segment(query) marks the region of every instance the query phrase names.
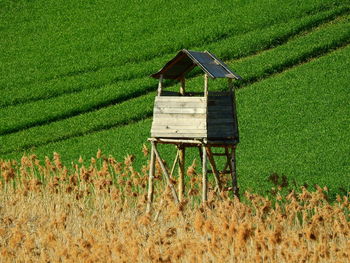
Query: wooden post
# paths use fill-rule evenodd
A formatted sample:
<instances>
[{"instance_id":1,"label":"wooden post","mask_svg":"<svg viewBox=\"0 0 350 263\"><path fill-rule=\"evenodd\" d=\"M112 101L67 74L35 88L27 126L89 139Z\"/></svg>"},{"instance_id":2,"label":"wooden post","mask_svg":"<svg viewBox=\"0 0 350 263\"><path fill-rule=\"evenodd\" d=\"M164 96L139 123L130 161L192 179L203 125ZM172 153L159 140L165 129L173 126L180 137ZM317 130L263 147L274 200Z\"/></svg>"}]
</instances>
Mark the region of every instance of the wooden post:
<instances>
[{"instance_id":1,"label":"wooden post","mask_svg":"<svg viewBox=\"0 0 350 263\"><path fill-rule=\"evenodd\" d=\"M202 202L203 204L207 202L207 191L208 193L207 184L207 154L204 144L202 147L203 156L202 159Z\"/></svg>"},{"instance_id":2,"label":"wooden post","mask_svg":"<svg viewBox=\"0 0 350 263\"><path fill-rule=\"evenodd\" d=\"M179 202L183 201L183 197L185 190L184 178L185 164L185 147L182 145L180 145L179 148L179 169L178 188Z\"/></svg>"},{"instance_id":3,"label":"wooden post","mask_svg":"<svg viewBox=\"0 0 350 263\"><path fill-rule=\"evenodd\" d=\"M162 84L163 80L163 75L161 74L159 78L158 89L158 96L160 96L162 91L162 87L163 83Z\"/></svg>"},{"instance_id":4,"label":"wooden post","mask_svg":"<svg viewBox=\"0 0 350 263\"><path fill-rule=\"evenodd\" d=\"M233 130L234 128L234 134L236 141L237 144L239 140L238 119L237 116L236 104L235 91L233 84L233 82L231 78L229 78L228 81L228 85L230 92L231 98L233 102L232 107L234 122L233 126L234 124Z\"/></svg>"},{"instance_id":5,"label":"wooden post","mask_svg":"<svg viewBox=\"0 0 350 263\"><path fill-rule=\"evenodd\" d=\"M208 76L206 73L204 76L204 97L206 97L207 99L208 95Z\"/></svg>"},{"instance_id":6,"label":"wooden post","mask_svg":"<svg viewBox=\"0 0 350 263\"><path fill-rule=\"evenodd\" d=\"M216 186L219 192L220 193L222 189L221 186L221 184L219 174L216 167L215 161L213 157L212 152L210 147L207 147L207 152L208 158L212 171L214 175L215 183L216 181Z\"/></svg>"},{"instance_id":7,"label":"wooden post","mask_svg":"<svg viewBox=\"0 0 350 263\"><path fill-rule=\"evenodd\" d=\"M155 173L155 151L154 153L155 143L153 142L151 142L152 146L151 151L151 156L149 173L148 184L148 190L147 201L147 205L146 212L149 213L150 213L153 200L153 181Z\"/></svg>"},{"instance_id":8,"label":"wooden post","mask_svg":"<svg viewBox=\"0 0 350 263\"><path fill-rule=\"evenodd\" d=\"M230 78L228 78L228 87L230 92L232 92L233 88L232 79Z\"/></svg>"},{"instance_id":9,"label":"wooden post","mask_svg":"<svg viewBox=\"0 0 350 263\"><path fill-rule=\"evenodd\" d=\"M203 155L202 146L199 146L198 148L201 161L202 164L203 159Z\"/></svg>"},{"instance_id":10,"label":"wooden post","mask_svg":"<svg viewBox=\"0 0 350 263\"><path fill-rule=\"evenodd\" d=\"M160 165L167 182L167 183L171 190L175 203L178 204L179 202L179 200L175 189L174 186L171 181L167 171L161 158L157 150L156 145L154 145L154 152L158 161Z\"/></svg>"},{"instance_id":11,"label":"wooden post","mask_svg":"<svg viewBox=\"0 0 350 263\"><path fill-rule=\"evenodd\" d=\"M177 149L177 153L170 173L170 179L173 179L173 175L176 164L179 158L179 152Z\"/></svg>"},{"instance_id":12,"label":"wooden post","mask_svg":"<svg viewBox=\"0 0 350 263\"><path fill-rule=\"evenodd\" d=\"M230 166L231 170L232 184L233 190L233 194L239 198L239 190L237 182L236 164L236 156L235 149L236 151L236 146L233 146L231 156L231 164Z\"/></svg>"},{"instance_id":13,"label":"wooden post","mask_svg":"<svg viewBox=\"0 0 350 263\"><path fill-rule=\"evenodd\" d=\"M185 189L184 179L185 161L185 148L183 145L179 145L178 147L179 159L179 168L178 187L179 202L183 201L183 197ZM180 93L183 97L185 94L185 79L184 77L180 79L181 86L180 87Z\"/></svg>"},{"instance_id":14,"label":"wooden post","mask_svg":"<svg viewBox=\"0 0 350 263\"><path fill-rule=\"evenodd\" d=\"M185 78L184 77L180 79L181 86L180 87L180 93L181 95L185 95Z\"/></svg>"}]
</instances>

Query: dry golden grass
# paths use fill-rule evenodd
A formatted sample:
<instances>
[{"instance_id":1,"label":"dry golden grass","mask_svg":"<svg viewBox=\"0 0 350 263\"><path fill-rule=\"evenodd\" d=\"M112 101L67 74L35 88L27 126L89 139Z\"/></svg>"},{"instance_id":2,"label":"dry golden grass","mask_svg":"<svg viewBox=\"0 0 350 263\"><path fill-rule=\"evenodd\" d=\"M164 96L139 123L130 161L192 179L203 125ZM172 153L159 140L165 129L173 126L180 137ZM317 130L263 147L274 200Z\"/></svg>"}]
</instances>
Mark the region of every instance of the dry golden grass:
<instances>
[{"instance_id":1,"label":"dry golden grass","mask_svg":"<svg viewBox=\"0 0 350 263\"><path fill-rule=\"evenodd\" d=\"M244 202L229 199L224 192L222 201L217 200L213 194L206 206L200 206L196 200L200 177L196 173L194 167L188 169L190 180L187 201L176 207L171 201L167 191L156 197L152 215L145 215L147 174L148 168L144 167L140 173L132 168L133 156L126 156L124 163L119 163L112 158L104 158L100 150L87 168L80 164L72 164L73 169L68 169L62 165L59 155L55 154L53 160L46 159L43 164L35 156L23 157L20 163L5 161L0 161L0 262L257 262L349 262L350 244L349 202L347 197L338 197L336 202L331 204L326 200L326 189L319 188L314 193L304 189L299 193L292 192L287 196L276 195L276 203L258 195L246 193ZM157 174L157 192L162 193L163 181L158 169ZM157 221L153 217L161 210Z\"/></svg>"}]
</instances>

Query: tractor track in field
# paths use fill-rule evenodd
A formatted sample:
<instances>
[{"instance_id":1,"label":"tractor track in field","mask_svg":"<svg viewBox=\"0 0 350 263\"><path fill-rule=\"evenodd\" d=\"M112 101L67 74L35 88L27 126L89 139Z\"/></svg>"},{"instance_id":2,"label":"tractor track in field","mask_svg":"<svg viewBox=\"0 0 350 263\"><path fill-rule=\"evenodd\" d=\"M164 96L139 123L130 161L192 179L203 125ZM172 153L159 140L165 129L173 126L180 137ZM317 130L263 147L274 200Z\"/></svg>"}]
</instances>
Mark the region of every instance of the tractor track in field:
<instances>
[{"instance_id":1,"label":"tractor track in field","mask_svg":"<svg viewBox=\"0 0 350 263\"><path fill-rule=\"evenodd\" d=\"M241 80L235 87L239 88L243 88L249 86L253 84L282 73L293 68L309 62L322 56L324 56L338 49L343 48L350 44L350 35L343 38L340 43L337 44L328 48L324 47L315 49L310 52L304 53L302 57L292 60L287 61L275 68L269 69L263 72L264 77L252 77L248 79Z\"/></svg>"},{"instance_id":2,"label":"tractor track in field","mask_svg":"<svg viewBox=\"0 0 350 263\"><path fill-rule=\"evenodd\" d=\"M86 132L80 132L73 135L65 136L56 139L50 140L45 141L45 142L34 144L29 144L25 146L19 148L15 150L3 151L2 153L0 150L0 154L5 154L3 155L10 154L16 152L29 150L42 146L53 143L55 143L84 136L87 135L115 128L124 126L144 120L151 117L153 115L153 111L149 111L151 112L146 112L145 115L138 117L127 120L129 121L124 121L117 123L107 125L103 125L97 128L93 128L90 130Z\"/></svg>"},{"instance_id":3,"label":"tractor track in field","mask_svg":"<svg viewBox=\"0 0 350 263\"><path fill-rule=\"evenodd\" d=\"M25 124L12 128L7 129L1 132L0 136L11 134L31 128L67 119L75 116L94 111L110 106L127 101L131 99L136 98L154 91L154 85L148 86L144 89L134 93L130 94L126 94L103 102L83 110L73 110L64 114L53 117L48 119Z\"/></svg>"},{"instance_id":4,"label":"tractor track in field","mask_svg":"<svg viewBox=\"0 0 350 263\"><path fill-rule=\"evenodd\" d=\"M277 37L271 41L264 48L250 52L242 56L238 56L222 57L223 60L240 60L277 47L283 45L292 39L297 37L302 34L306 34L311 32L317 27L330 22L340 17L350 13L350 9L345 7L335 11L336 12L330 14L323 18L309 23L296 29L293 33L284 35ZM36 97L28 99L28 98L19 99L9 103L4 102L0 103L0 107L5 108L11 106L15 106L28 103L56 98L61 96L78 93L84 90L95 89L101 89L106 86L115 84L119 82L133 80L138 78L134 76L128 77L120 77L109 80L102 84L96 85L93 84L85 86L78 86L68 91L58 92L54 94ZM111 68L122 65L120 63L109 66L105 66L91 67L92 70L83 70L73 71L78 73L74 74L69 73L56 76L48 79L42 82L47 82L61 78L71 77L89 73L97 72L102 69L107 68ZM224 32L217 40L203 44L206 45L222 41L232 36L229 32ZM147 60L142 60L133 62L129 61L126 63L145 63L160 58L154 56ZM160 55L162 56L166 56L177 51L170 51ZM277 24L265 26L264 28L268 28ZM240 35L246 34L250 32L245 32ZM191 77L197 76L195 75ZM284 23L277 23L282 24Z\"/></svg>"},{"instance_id":5,"label":"tractor track in field","mask_svg":"<svg viewBox=\"0 0 350 263\"><path fill-rule=\"evenodd\" d=\"M92 134L114 128L121 127L150 118L152 115L152 111L150 111L141 116L134 118L115 124L102 125L99 127L92 128L91 130L74 134L68 136L64 136L60 138L45 141L45 142L33 144L29 144L23 147L21 147L15 150L11 150L2 152L0 150L0 154L9 154L21 151L24 151L49 144L59 142ZM274 72L264 77L250 82L246 82L245 86L241 86L240 88L249 86L256 83L263 81L263 80L275 77L278 75L282 74L287 71L305 64L317 59L328 55L333 52L346 47L350 44L350 40L348 37L345 42L340 45L326 49L320 49L317 53L312 55L314 56L307 57L302 61L296 64L285 67L279 72Z\"/></svg>"},{"instance_id":6,"label":"tractor track in field","mask_svg":"<svg viewBox=\"0 0 350 263\"><path fill-rule=\"evenodd\" d=\"M144 58L136 59L131 58L126 61L122 62L108 64L104 65L89 67L78 70L65 73L54 76L56 77L46 79L43 81L48 81L54 79L65 77L74 76L86 73L92 72L96 72L101 69L106 68L110 68L114 67L121 66L128 63L139 63L146 62L159 57L160 56L164 56L172 54L177 52L178 50L173 49L169 49L161 53L157 53L150 56L145 56ZM303 31L310 29L317 26L322 23L329 21L333 19L337 16L343 15L349 12L349 8L343 8L333 13L326 17L308 25L303 29L296 33L297 34ZM231 30L222 33L212 41L208 41L204 40L201 46L210 44L224 40L230 37L233 33L231 28ZM304 17L312 15L316 13L315 11L307 13ZM270 27L272 25L266 25L265 27L259 28L259 30ZM287 35L286 39L281 39L281 41L288 41L289 37ZM325 8L322 12L330 11L330 9ZM249 32L243 32L237 35L243 35ZM273 44L279 44L278 40ZM191 47L195 46L195 42Z\"/></svg>"},{"instance_id":7,"label":"tractor track in field","mask_svg":"<svg viewBox=\"0 0 350 263\"><path fill-rule=\"evenodd\" d=\"M28 123L12 128L7 129L0 133L0 136L14 133L25 130L31 128L71 118L72 117L86 113L92 112L109 106L142 96L154 91L153 85L150 85L139 91L135 93L122 95L120 97L108 100L83 110L73 110L64 114L56 116L46 120L36 121L32 123ZM255 83L263 80L273 75L284 72L284 71L297 66L306 62L311 59L323 56L335 49L340 48L349 44L349 37L344 37L340 42L333 45L320 48L304 54L302 57L287 62L280 65L276 68L269 69L265 71L263 76L257 77L252 77L236 84L237 88L242 88Z\"/></svg>"}]
</instances>

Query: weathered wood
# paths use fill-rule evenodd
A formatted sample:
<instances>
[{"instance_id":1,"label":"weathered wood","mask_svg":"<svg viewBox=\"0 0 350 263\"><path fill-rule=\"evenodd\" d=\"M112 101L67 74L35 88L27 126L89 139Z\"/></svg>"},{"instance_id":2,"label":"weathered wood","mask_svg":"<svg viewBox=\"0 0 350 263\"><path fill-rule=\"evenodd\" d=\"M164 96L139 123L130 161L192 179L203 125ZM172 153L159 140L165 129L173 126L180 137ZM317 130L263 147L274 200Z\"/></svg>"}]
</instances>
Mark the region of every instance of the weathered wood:
<instances>
[{"instance_id":1,"label":"weathered wood","mask_svg":"<svg viewBox=\"0 0 350 263\"><path fill-rule=\"evenodd\" d=\"M174 186L171 181L169 176L162 159L160 157L159 153L157 149L156 144L154 144L154 152L156 156L157 160L161 167L163 173L166 179L167 183L171 190L172 194L173 197L176 204L179 203L179 200L175 189Z\"/></svg>"},{"instance_id":2,"label":"weathered wood","mask_svg":"<svg viewBox=\"0 0 350 263\"><path fill-rule=\"evenodd\" d=\"M209 111L212 112L219 112L228 114L232 114L233 110L232 112L232 106L230 105L209 105L208 108L208 113Z\"/></svg>"},{"instance_id":3,"label":"weathered wood","mask_svg":"<svg viewBox=\"0 0 350 263\"><path fill-rule=\"evenodd\" d=\"M185 95L185 78L183 78L185 77L181 78L180 83L180 93L181 95Z\"/></svg>"},{"instance_id":4,"label":"weathered wood","mask_svg":"<svg viewBox=\"0 0 350 263\"><path fill-rule=\"evenodd\" d=\"M231 95L233 103L232 106L233 113L234 125L234 130L235 138L236 138L238 142L239 140L239 134L238 123L237 112L236 105L235 90L233 84L232 85L232 97Z\"/></svg>"},{"instance_id":5,"label":"weathered wood","mask_svg":"<svg viewBox=\"0 0 350 263\"><path fill-rule=\"evenodd\" d=\"M232 147L236 145L236 142L234 140L230 139L225 139L227 140L221 139L213 139L207 138L209 139L203 139L206 140L205 144L214 147Z\"/></svg>"},{"instance_id":6,"label":"weathered wood","mask_svg":"<svg viewBox=\"0 0 350 263\"><path fill-rule=\"evenodd\" d=\"M228 118L222 119L216 118L218 119L208 119L208 125L233 125L234 121L232 118Z\"/></svg>"},{"instance_id":7,"label":"weathered wood","mask_svg":"<svg viewBox=\"0 0 350 263\"><path fill-rule=\"evenodd\" d=\"M233 89L232 83L232 79L228 78L228 87L231 94L232 91L232 87Z\"/></svg>"},{"instance_id":8,"label":"weathered wood","mask_svg":"<svg viewBox=\"0 0 350 263\"><path fill-rule=\"evenodd\" d=\"M158 89L158 96L160 96L162 92L162 85L163 79L163 75L161 74L159 78Z\"/></svg>"},{"instance_id":9,"label":"weathered wood","mask_svg":"<svg viewBox=\"0 0 350 263\"><path fill-rule=\"evenodd\" d=\"M202 156L202 203L206 203L208 199L207 196L208 189L207 184L207 154L204 144L202 147L203 158Z\"/></svg>"},{"instance_id":10,"label":"weathered wood","mask_svg":"<svg viewBox=\"0 0 350 263\"><path fill-rule=\"evenodd\" d=\"M204 129L200 130L199 128L198 130L194 129L195 130L151 130L151 135L156 135L158 136L151 136L154 137L161 137L159 136L158 135L169 135L172 137L178 138L182 138L187 135L191 138L193 138L190 136L197 136L195 137L202 136L205 138L207 137L207 131ZM228 133L219 133L222 134L230 134ZM215 134L213 134L213 136L218 136Z\"/></svg>"},{"instance_id":11,"label":"weathered wood","mask_svg":"<svg viewBox=\"0 0 350 263\"><path fill-rule=\"evenodd\" d=\"M223 126L216 125L208 127L208 134L216 134L225 133L229 133L233 132L233 127L231 126L232 127L228 126L228 127Z\"/></svg>"},{"instance_id":12,"label":"weathered wood","mask_svg":"<svg viewBox=\"0 0 350 263\"><path fill-rule=\"evenodd\" d=\"M199 97L181 96L159 96L155 98L155 102L157 103L162 101L169 102L173 101L178 102L205 102L208 100L204 97Z\"/></svg>"},{"instance_id":13,"label":"weathered wood","mask_svg":"<svg viewBox=\"0 0 350 263\"><path fill-rule=\"evenodd\" d=\"M207 98L208 96L208 74L204 74L204 97Z\"/></svg>"},{"instance_id":14,"label":"weathered wood","mask_svg":"<svg viewBox=\"0 0 350 263\"><path fill-rule=\"evenodd\" d=\"M180 145L178 149L179 157L179 166L178 173L179 171L178 183L178 187L179 201L182 202L183 200L185 189L184 177L185 171L185 147L182 145Z\"/></svg>"},{"instance_id":15,"label":"weathered wood","mask_svg":"<svg viewBox=\"0 0 350 263\"><path fill-rule=\"evenodd\" d=\"M232 184L232 190L234 195L239 198L239 190L237 182L236 162L235 152L235 148L234 146L231 150L230 159L229 167L231 172Z\"/></svg>"},{"instance_id":16,"label":"weathered wood","mask_svg":"<svg viewBox=\"0 0 350 263\"><path fill-rule=\"evenodd\" d=\"M206 102L204 101L158 101L156 102L155 103L154 108L205 108L206 106ZM226 107L231 107L231 105L227 105Z\"/></svg>"},{"instance_id":17,"label":"weathered wood","mask_svg":"<svg viewBox=\"0 0 350 263\"><path fill-rule=\"evenodd\" d=\"M214 124L208 124L207 129L207 134L209 138L229 138L234 137L234 129L233 125L228 124L228 125L224 123L225 124L218 124L212 125Z\"/></svg>"},{"instance_id":18,"label":"weathered wood","mask_svg":"<svg viewBox=\"0 0 350 263\"><path fill-rule=\"evenodd\" d=\"M217 106L217 105L222 106L230 107L231 109L232 103L232 102L228 100L224 100L220 101L216 100L208 100L208 107Z\"/></svg>"},{"instance_id":19,"label":"weathered wood","mask_svg":"<svg viewBox=\"0 0 350 263\"><path fill-rule=\"evenodd\" d=\"M169 122L165 122L161 123L162 122L157 122L152 125L152 129L156 130L157 129L206 129L206 123L202 122L197 122L193 123L189 122L177 125L178 124L169 124Z\"/></svg>"},{"instance_id":20,"label":"weathered wood","mask_svg":"<svg viewBox=\"0 0 350 263\"><path fill-rule=\"evenodd\" d=\"M212 155L215 156L226 156L226 153L216 153L212 152Z\"/></svg>"},{"instance_id":21,"label":"weathered wood","mask_svg":"<svg viewBox=\"0 0 350 263\"><path fill-rule=\"evenodd\" d=\"M153 123L156 125L164 125L162 124L176 125L185 126L193 123L197 125L203 124L206 125L206 121L205 114L154 114L155 118L153 119ZM215 123L216 119L212 122ZM218 123L220 120L222 119L218 119ZM228 119L226 119L221 120L224 121ZM233 121L231 118L231 122Z\"/></svg>"},{"instance_id":22,"label":"weathered wood","mask_svg":"<svg viewBox=\"0 0 350 263\"><path fill-rule=\"evenodd\" d=\"M202 120L200 119L206 120L206 114L202 113L196 113L178 114L172 114L160 113L156 113L153 115L154 119L182 119L193 120L197 120L195 119Z\"/></svg>"},{"instance_id":23,"label":"weathered wood","mask_svg":"<svg viewBox=\"0 0 350 263\"><path fill-rule=\"evenodd\" d=\"M155 144L154 142L151 142L152 146L151 151L151 156L149 173L148 184L147 204L146 212L149 213L150 213L153 200L153 181L155 173L155 154L154 150Z\"/></svg>"},{"instance_id":24,"label":"weathered wood","mask_svg":"<svg viewBox=\"0 0 350 263\"><path fill-rule=\"evenodd\" d=\"M208 131L204 128L200 129L166 129L165 127L161 129L151 129L151 133L173 133L174 135L183 134L181 133L194 134L206 134L207 132Z\"/></svg>"},{"instance_id":25,"label":"weathered wood","mask_svg":"<svg viewBox=\"0 0 350 263\"><path fill-rule=\"evenodd\" d=\"M205 133L181 133L177 134L167 133L151 133L152 137L167 138L194 138L192 139L199 138L206 138L207 136L207 134Z\"/></svg>"},{"instance_id":26,"label":"weathered wood","mask_svg":"<svg viewBox=\"0 0 350 263\"><path fill-rule=\"evenodd\" d=\"M154 110L154 114L193 114L204 114L206 113L206 109L205 107L191 108L180 108L182 107L174 108L169 108L165 107L159 108L160 107L155 107Z\"/></svg>"},{"instance_id":27,"label":"weathered wood","mask_svg":"<svg viewBox=\"0 0 350 263\"><path fill-rule=\"evenodd\" d=\"M224 140L220 140L216 139L215 140L202 138L203 139L193 139L173 138L148 138L148 141L152 141L160 143L169 144L183 144L187 146L188 147L198 147L199 145L203 145L203 144L212 146L213 147L220 147L231 148L235 146L237 142L231 139Z\"/></svg>"},{"instance_id":28,"label":"weathered wood","mask_svg":"<svg viewBox=\"0 0 350 263\"><path fill-rule=\"evenodd\" d=\"M217 91L208 91L208 97L220 98L225 98L225 97L230 95L229 92ZM180 92L173 91L167 90L163 90L163 96L179 96L181 95ZM186 92L186 96L191 97L204 97L204 92Z\"/></svg>"},{"instance_id":29,"label":"weathered wood","mask_svg":"<svg viewBox=\"0 0 350 263\"><path fill-rule=\"evenodd\" d=\"M212 152L210 147L206 147L208 159L211 167L212 171L213 172L216 185L217 188L220 193L221 191L221 184L218 171L216 167L215 161L213 157Z\"/></svg>"},{"instance_id":30,"label":"weathered wood","mask_svg":"<svg viewBox=\"0 0 350 263\"><path fill-rule=\"evenodd\" d=\"M208 125L207 129L208 131L208 135L211 134L226 132L233 132L234 130L232 126L230 125L231 126L226 126L226 127L223 125Z\"/></svg>"},{"instance_id":31,"label":"weathered wood","mask_svg":"<svg viewBox=\"0 0 350 263\"><path fill-rule=\"evenodd\" d=\"M208 106L208 113L213 114L213 113L222 114L226 117L231 117L229 118L233 119L233 116L232 105L228 105L230 106Z\"/></svg>"},{"instance_id":32,"label":"weathered wood","mask_svg":"<svg viewBox=\"0 0 350 263\"><path fill-rule=\"evenodd\" d=\"M234 117L230 114L225 114L224 116L222 112L214 112L208 111L207 116L210 119L221 119L232 120L233 118Z\"/></svg>"},{"instance_id":33,"label":"weathered wood","mask_svg":"<svg viewBox=\"0 0 350 263\"><path fill-rule=\"evenodd\" d=\"M176 122L172 121L163 121L165 122L158 121L153 123L152 125L152 129L164 129L162 128L169 129L206 129L206 123L202 121L194 120L193 123L192 123L188 121L181 123L177 124Z\"/></svg>"},{"instance_id":34,"label":"weathered wood","mask_svg":"<svg viewBox=\"0 0 350 263\"><path fill-rule=\"evenodd\" d=\"M198 147L199 153L199 154L201 162L202 164L203 159L203 155L202 146L200 146Z\"/></svg>"},{"instance_id":35,"label":"weathered wood","mask_svg":"<svg viewBox=\"0 0 350 263\"><path fill-rule=\"evenodd\" d=\"M173 142L177 144L183 143L186 144L184 143L192 144L190 143L195 144L202 144L203 142L199 140L180 139L171 139L155 138L148 138L148 141L152 141L159 142L168 143Z\"/></svg>"},{"instance_id":36,"label":"weathered wood","mask_svg":"<svg viewBox=\"0 0 350 263\"><path fill-rule=\"evenodd\" d=\"M215 131L208 131L207 136L207 137L212 138L229 138L234 137L234 134L233 130L217 130ZM181 133L180 130L179 133Z\"/></svg>"},{"instance_id":37,"label":"weathered wood","mask_svg":"<svg viewBox=\"0 0 350 263\"><path fill-rule=\"evenodd\" d=\"M176 165L176 164L178 161L179 156L179 152L178 150L174 161L173 164L171 171L169 177L170 175L171 180L173 177L172 178L173 174L173 173L175 169Z\"/></svg>"}]
</instances>

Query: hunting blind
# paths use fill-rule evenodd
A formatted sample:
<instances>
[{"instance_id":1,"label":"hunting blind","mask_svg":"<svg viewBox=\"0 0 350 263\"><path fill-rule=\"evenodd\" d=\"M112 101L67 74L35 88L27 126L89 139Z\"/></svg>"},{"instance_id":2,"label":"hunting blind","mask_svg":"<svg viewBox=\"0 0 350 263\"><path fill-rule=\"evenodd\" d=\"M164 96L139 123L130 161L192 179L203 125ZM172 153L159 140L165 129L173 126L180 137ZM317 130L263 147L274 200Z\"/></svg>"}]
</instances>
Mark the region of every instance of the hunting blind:
<instances>
[{"instance_id":1,"label":"hunting blind","mask_svg":"<svg viewBox=\"0 0 350 263\"><path fill-rule=\"evenodd\" d=\"M215 190L220 192L224 189L221 183L220 176L226 174L231 174L233 193L238 197L238 188L237 184L235 150L239 140L234 85L233 87L232 79L242 79L239 75L230 70L228 66L208 51L200 52L183 49L159 71L150 76L159 80L158 87L158 93L155 99L150 141L152 145L148 187L148 197L147 212L150 212L153 198L153 180L155 172L155 161L158 161L176 203L182 202L185 189L184 179L185 149L189 147L197 147L201 156L202 166L202 203L207 201L208 186L207 173L213 173L215 181ZM185 83L185 75L198 66L204 73L204 91L199 93L188 92ZM157 150L157 143L166 144L174 144L177 148L177 152L170 174ZM224 78L228 79L227 90L223 92L211 92L208 83L208 79ZM179 80L180 84L179 92L164 91L163 79ZM222 171L218 171L214 156L220 156L226 158L226 164ZM178 162L179 167L178 180L178 191L172 182L174 169ZM213 147L224 149L220 154L212 151ZM211 169L207 171L207 159Z\"/></svg>"}]
</instances>

